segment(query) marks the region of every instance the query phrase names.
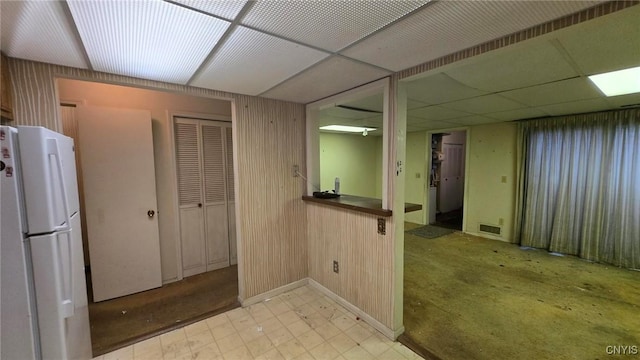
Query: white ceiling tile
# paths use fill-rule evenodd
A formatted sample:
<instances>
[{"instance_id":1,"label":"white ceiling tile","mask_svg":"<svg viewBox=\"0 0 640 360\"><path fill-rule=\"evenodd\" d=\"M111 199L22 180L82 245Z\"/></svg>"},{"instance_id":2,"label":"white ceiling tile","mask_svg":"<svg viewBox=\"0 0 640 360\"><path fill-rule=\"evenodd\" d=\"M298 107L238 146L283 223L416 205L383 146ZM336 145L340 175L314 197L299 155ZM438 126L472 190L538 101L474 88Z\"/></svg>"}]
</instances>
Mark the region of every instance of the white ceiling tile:
<instances>
[{"instance_id":1,"label":"white ceiling tile","mask_svg":"<svg viewBox=\"0 0 640 360\"><path fill-rule=\"evenodd\" d=\"M88 68L83 55L82 46L76 37L74 27L67 18L62 3L55 1L0 1L1 39L1 49L7 56L79 68Z\"/></svg>"},{"instance_id":2,"label":"white ceiling tile","mask_svg":"<svg viewBox=\"0 0 640 360\"><path fill-rule=\"evenodd\" d=\"M623 69L640 65L640 6L633 6L626 9L585 22L578 27L566 29L558 34L558 39L581 70L587 75Z\"/></svg>"},{"instance_id":3,"label":"white ceiling tile","mask_svg":"<svg viewBox=\"0 0 640 360\"><path fill-rule=\"evenodd\" d=\"M427 106L429 104L412 99L409 97L407 100L407 109L409 110Z\"/></svg>"},{"instance_id":4,"label":"white ceiling tile","mask_svg":"<svg viewBox=\"0 0 640 360\"><path fill-rule=\"evenodd\" d=\"M230 23L170 3L157 1L75 1L67 1L89 56L95 70L141 78L182 84L186 83L203 61L228 27Z\"/></svg>"},{"instance_id":5,"label":"white ceiling tile","mask_svg":"<svg viewBox=\"0 0 640 360\"><path fill-rule=\"evenodd\" d=\"M530 106L536 106L545 105L602 97L602 94L598 91L593 83L586 78L580 77L551 83L504 92L500 93L500 95Z\"/></svg>"},{"instance_id":6,"label":"white ceiling tile","mask_svg":"<svg viewBox=\"0 0 640 360\"><path fill-rule=\"evenodd\" d=\"M308 69L261 95L265 97L301 103L309 103L321 99L384 77L389 75L389 72L344 58L337 56L333 56Z\"/></svg>"},{"instance_id":7,"label":"white ceiling tile","mask_svg":"<svg viewBox=\"0 0 640 360\"><path fill-rule=\"evenodd\" d=\"M233 32L202 71L193 80L189 85L250 95L258 95L324 58L330 56L323 52L275 37L244 27L239 26Z\"/></svg>"},{"instance_id":8,"label":"white ceiling tile","mask_svg":"<svg viewBox=\"0 0 640 360\"><path fill-rule=\"evenodd\" d=\"M523 105L495 94L461 100L440 105L443 107L474 114L485 114L522 108L527 106Z\"/></svg>"},{"instance_id":9,"label":"white ceiling tile","mask_svg":"<svg viewBox=\"0 0 640 360\"><path fill-rule=\"evenodd\" d=\"M461 125L476 125L494 123L498 122L494 119L489 117L478 115L474 115L466 117L448 120L448 122L450 122L455 123Z\"/></svg>"},{"instance_id":10,"label":"white ceiling tile","mask_svg":"<svg viewBox=\"0 0 640 360\"><path fill-rule=\"evenodd\" d=\"M417 123L413 123L408 120L407 127L407 132L425 131L432 130L437 130L454 128L460 126L460 124L456 124L447 122L439 121L432 121Z\"/></svg>"},{"instance_id":11,"label":"white ceiling tile","mask_svg":"<svg viewBox=\"0 0 640 360\"><path fill-rule=\"evenodd\" d=\"M412 99L420 101L429 104L439 104L486 94L487 92L469 87L453 79L445 74L439 73L427 77L412 81L407 84L407 96Z\"/></svg>"},{"instance_id":12,"label":"white ceiling tile","mask_svg":"<svg viewBox=\"0 0 640 360\"><path fill-rule=\"evenodd\" d=\"M247 2L247 0L197 0L172 0L185 5L226 19L233 20L238 14Z\"/></svg>"},{"instance_id":13,"label":"white ceiling tile","mask_svg":"<svg viewBox=\"0 0 640 360\"><path fill-rule=\"evenodd\" d=\"M485 114L486 117L494 118L494 119L502 121L509 121L535 118L547 116L548 114L539 109L533 108L523 108L519 109L499 112Z\"/></svg>"},{"instance_id":14,"label":"white ceiling tile","mask_svg":"<svg viewBox=\"0 0 640 360\"><path fill-rule=\"evenodd\" d=\"M394 21L423 5L429 1L326 1L257 1L243 19L242 24L328 50L337 51Z\"/></svg>"},{"instance_id":15,"label":"white ceiling tile","mask_svg":"<svg viewBox=\"0 0 640 360\"><path fill-rule=\"evenodd\" d=\"M408 17L342 52L342 54L392 70L399 71L451 53L513 33L575 12L596 5L598 1L439 1L432 3Z\"/></svg>"},{"instance_id":16,"label":"white ceiling tile","mask_svg":"<svg viewBox=\"0 0 640 360\"><path fill-rule=\"evenodd\" d=\"M472 115L470 113L446 108L438 106L429 106L424 108L413 109L408 111L408 116L424 119L431 120L443 120L461 117Z\"/></svg>"},{"instance_id":17,"label":"white ceiling tile","mask_svg":"<svg viewBox=\"0 0 640 360\"><path fill-rule=\"evenodd\" d=\"M573 102L549 105L537 107L538 109L547 113L550 115L555 116L584 113L600 111L606 110L610 108L610 106L604 98L595 98L597 99L582 100Z\"/></svg>"},{"instance_id":18,"label":"white ceiling tile","mask_svg":"<svg viewBox=\"0 0 640 360\"><path fill-rule=\"evenodd\" d=\"M451 77L471 87L493 92L503 91L551 82L578 76L578 72L565 60L561 54L549 41L535 39L482 55L475 61L460 67L453 67L445 72Z\"/></svg>"}]
</instances>

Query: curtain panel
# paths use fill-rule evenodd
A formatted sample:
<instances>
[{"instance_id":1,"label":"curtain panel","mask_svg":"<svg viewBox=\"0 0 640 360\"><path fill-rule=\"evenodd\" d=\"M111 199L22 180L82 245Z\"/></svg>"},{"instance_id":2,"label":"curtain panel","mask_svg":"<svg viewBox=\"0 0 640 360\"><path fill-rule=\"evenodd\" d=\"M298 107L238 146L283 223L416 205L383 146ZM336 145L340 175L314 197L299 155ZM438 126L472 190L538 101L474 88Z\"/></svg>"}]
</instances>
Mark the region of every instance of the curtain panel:
<instances>
[{"instance_id":1,"label":"curtain panel","mask_svg":"<svg viewBox=\"0 0 640 360\"><path fill-rule=\"evenodd\" d=\"M546 249L553 252L575 255L590 260L635 269L640 269L640 109L625 110L532 120L519 123L518 132L515 240L522 245Z\"/></svg>"}]
</instances>

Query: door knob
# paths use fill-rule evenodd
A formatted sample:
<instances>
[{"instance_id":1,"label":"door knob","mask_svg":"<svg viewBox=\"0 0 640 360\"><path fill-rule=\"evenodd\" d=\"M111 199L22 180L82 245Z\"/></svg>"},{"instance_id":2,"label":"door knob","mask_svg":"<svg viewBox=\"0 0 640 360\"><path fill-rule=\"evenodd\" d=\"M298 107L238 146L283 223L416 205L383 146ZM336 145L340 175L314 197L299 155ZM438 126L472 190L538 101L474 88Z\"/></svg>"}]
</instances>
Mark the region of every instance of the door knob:
<instances>
[{"instance_id":1,"label":"door knob","mask_svg":"<svg viewBox=\"0 0 640 360\"><path fill-rule=\"evenodd\" d=\"M148 210L147 214L149 218L153 218L155 214L155 211L153 210Z\"/></svg>"}]
</instances>

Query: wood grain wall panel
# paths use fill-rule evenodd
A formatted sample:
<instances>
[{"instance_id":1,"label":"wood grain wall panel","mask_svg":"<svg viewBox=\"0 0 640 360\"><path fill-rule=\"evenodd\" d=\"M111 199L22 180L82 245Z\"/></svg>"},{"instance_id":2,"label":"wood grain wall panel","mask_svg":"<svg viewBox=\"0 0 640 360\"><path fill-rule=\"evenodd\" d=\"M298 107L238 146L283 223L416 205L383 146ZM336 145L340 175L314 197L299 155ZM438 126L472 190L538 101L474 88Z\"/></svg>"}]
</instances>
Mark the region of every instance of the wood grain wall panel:
<instances>
[{"instance_id":1,"label":"wood grain wall panel","mask_svg":"<svg viewBox=\"0 0 640 360\"><path fill-rule=\"evenodd\" d=\"M377 216L333 207L306 203L308 228L307 235L309 243L309 277L365 312L390 329L394 329L393 316L393 295L394 248L392 234L382 235L377 233ZM333 260L339 261L339 273L333 273ZM387 226L390 227L390 218L385 218Z\"/></svg>"},{"instance_id":2,"label":"wood grain wall panel","mask_svg":"<svg viewBox=\"0 0 640 360\"><path fill-rule=\"evenodd\" d=\"M300 165L303 173L304 163L305 111L303 105L174 84L165 83L23 60L10 58L9 62L15 99L14 104L15 125L32 125L43 126L56 131L62 131L55 78L68 78L131 86L198 96L234 100L236 105L235 134L237 145L237 177L236 204L238 208L240 231L238 235L242 260L239 264L241 298L248 298L307 277L306 213L301 199L303 188L300 178L293 178L291 171L293 164Z\"/></svg>"}]
</instances>

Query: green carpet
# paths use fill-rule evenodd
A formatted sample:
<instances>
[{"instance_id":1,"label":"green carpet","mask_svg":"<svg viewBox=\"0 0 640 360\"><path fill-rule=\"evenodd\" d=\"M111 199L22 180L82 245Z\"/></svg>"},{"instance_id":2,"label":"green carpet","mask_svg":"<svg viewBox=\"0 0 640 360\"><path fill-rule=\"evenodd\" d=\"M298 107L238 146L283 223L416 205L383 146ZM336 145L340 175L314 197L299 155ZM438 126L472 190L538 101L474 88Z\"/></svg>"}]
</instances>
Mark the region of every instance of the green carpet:
<instances>
[{"instance_id":1,"label":"green carpet","mask_svg":"<svg viewBox=\"0 0 640 360\"><path fill-rule=\"evenodd\" d=\"M230 267L189 277L177 282L171 283L159 288L102 302L89 304L89 310L93 355L95 357L169 330L183 326L215 314L239 306L238 299L238 287L237 266Z\"/></svg>"},{"instance_id":2,"label":"green carpet","mask_svg":"<svg viewBox=\"0 0 640 360\"><path fill-rule=\"evenodd\" d=\"M405 231L408 233L417 236L430 239L436 238L450 234L454 232L455 230L439 227L431 225L426 225L411 230Z\"/></svg>"}]
</instances>

